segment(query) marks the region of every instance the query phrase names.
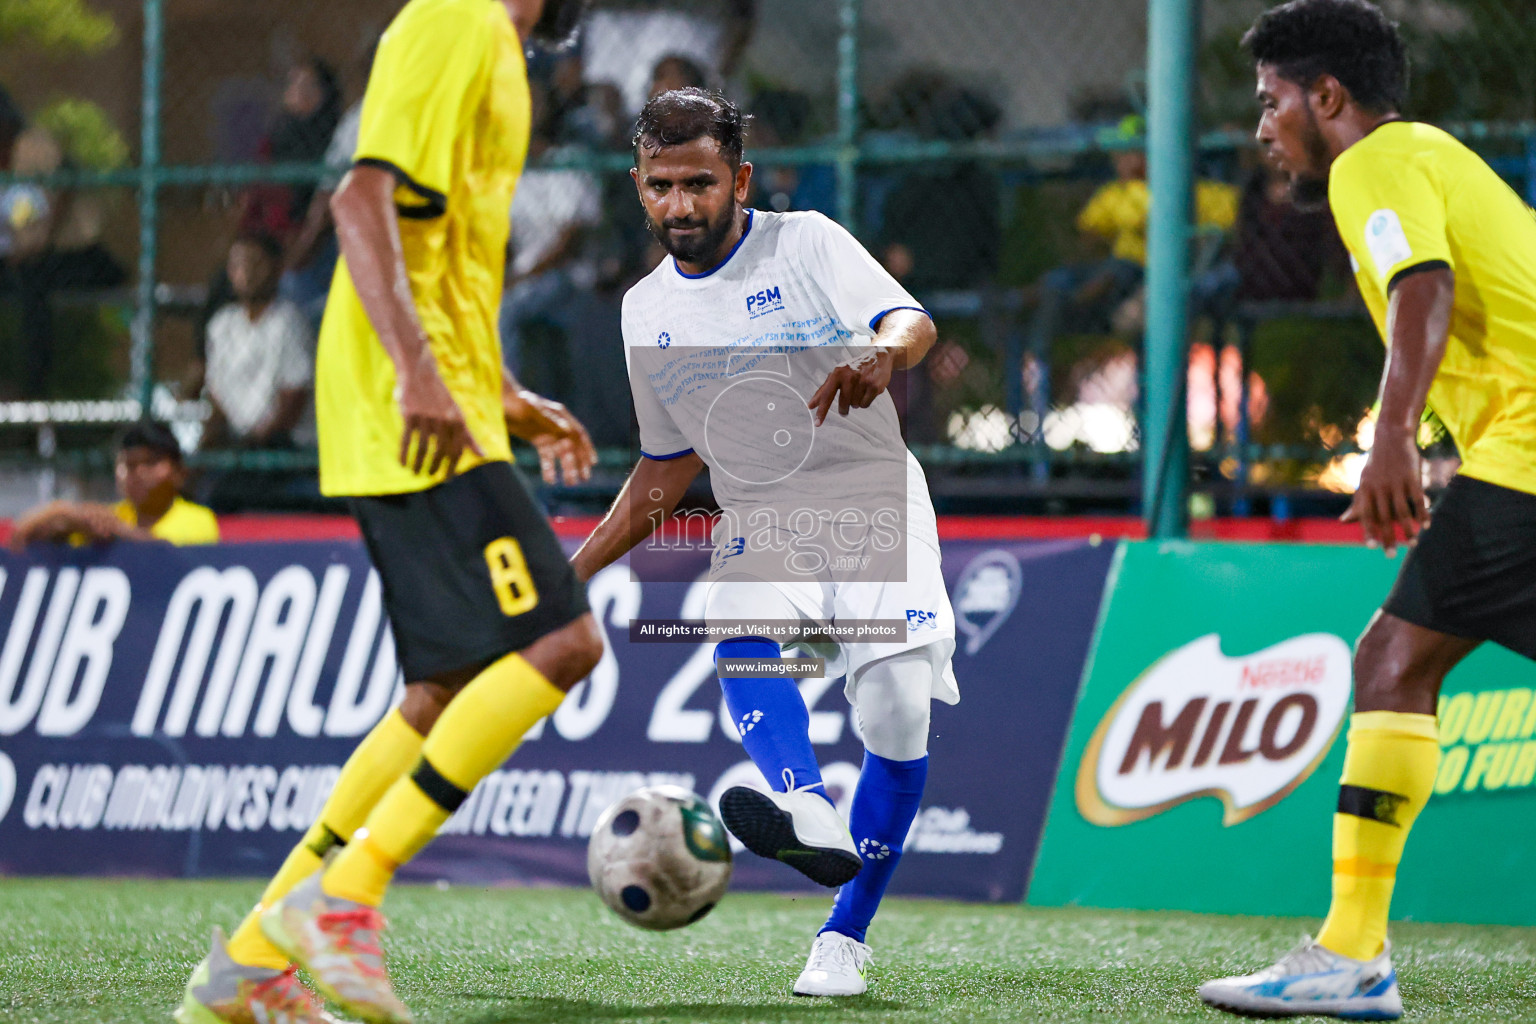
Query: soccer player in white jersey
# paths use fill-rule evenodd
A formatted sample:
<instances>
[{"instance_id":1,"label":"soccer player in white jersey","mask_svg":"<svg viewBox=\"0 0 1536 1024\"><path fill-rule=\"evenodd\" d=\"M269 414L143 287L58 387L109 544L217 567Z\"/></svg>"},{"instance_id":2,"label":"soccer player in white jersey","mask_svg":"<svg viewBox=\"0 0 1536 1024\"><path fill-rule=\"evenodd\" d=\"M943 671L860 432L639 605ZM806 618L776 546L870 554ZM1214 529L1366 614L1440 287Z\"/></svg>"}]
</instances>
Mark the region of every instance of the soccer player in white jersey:
<instances>
[{"instance_id":1,"label":"soccer player in white jersey","mask_svg":"<svg viewBox=\"0 0 1536 1024\"><path fill-rule=\"evenodd\" d=\"M643 454L610 511L572 560L583 580L647 539L706 465L721 513L715 529L705 615L711 623L785 621L823 630L799 645L830 657L826 675L842 675L867 752L846 825L826 792L808 734L808 710L793 677L728 678L721 664L724 698L747 751L774 793L736 786L720 799L724 823L753 853L781 860L823 885L841 887L793 990L800 995L847 996L866 991L867 932L918 810L926 777L930 702L959 700L952 669L954 618L941 575L936 523L922 470L904 445L888 387L893 371L917 365L937 336L929 315L841 226L817 213L776 214L744 208L753 167L743 161L743 117L720 95L684 88L648 102L636 125L634 178L651 230L671 256L625 295L622 326ZM906 627L892 642L829 642L827 625L896 618ZM782 646L772 638L749 636L719 643L716 659L779 659Z\"/></svg>"}]
</instances>

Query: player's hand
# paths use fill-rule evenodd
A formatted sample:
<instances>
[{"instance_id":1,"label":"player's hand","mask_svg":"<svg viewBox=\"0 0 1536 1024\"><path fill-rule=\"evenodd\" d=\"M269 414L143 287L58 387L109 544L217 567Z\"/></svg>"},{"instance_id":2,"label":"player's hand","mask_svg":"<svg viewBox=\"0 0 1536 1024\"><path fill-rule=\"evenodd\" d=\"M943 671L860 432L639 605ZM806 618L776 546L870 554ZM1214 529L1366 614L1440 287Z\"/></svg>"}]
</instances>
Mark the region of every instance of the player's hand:
<instances>
[{"instance_id":1,"label":"player's hand","mask_svg":"<svg viewBox=\"0 0 1536 1024\"><path fill-rule=\"evenodd\" d=\"M587 481L596 460L595 448L584 426L562 404L526 390L506 390L503 394L503 408L509 432L514 436L531 443L539 454L543 481L552 485L560 481L568 486Z\"/></svg>"},{"instance_id":2,"label":"player's hand","mask_svg":"<svg viewBox=\"0 0 1536 1024\"><path fill-rule=\"evenodd\" d=\"M888 387L893 373L894 357L890 349L877 347L834 369L808 402L808 408L814 411L815 422L818 427L823 424L835 399L839 414L846 416L851 408L868 408Z\"/></svg>"},{"instance_id":3,"label":"player's hand","mask_svg":"<svg viewBox=\"0 0 1536 1024\"><path fill-rule=\"evenodd\" d=\"M1389 555L1394 553L1398 542L1397 533L1400 529L1405 542L1411 547L1429 520L1428 504L1423 489L1419 451L1413 436L1391 437L1378 433L1362 473L1360 483L1349 508L1341 518L1341 522L1360 522L1367 545L1380 547Z\"/></svg>"},{"instance_id":4,"label":"player's hand","mask_svg":"<svg viewBox=\"0 0 1536 1024\"><path fill-rule=\"evenodd\" d=\"M419 359L398 381L396 397L405 425L399 455L399 462L413 473L435 475L445 463L448 477L455 475L461 456L468 450L481 457L484 453L470 432L462 412L440 375L429 345L423 344Z\"/></svg>"}]
</instances>

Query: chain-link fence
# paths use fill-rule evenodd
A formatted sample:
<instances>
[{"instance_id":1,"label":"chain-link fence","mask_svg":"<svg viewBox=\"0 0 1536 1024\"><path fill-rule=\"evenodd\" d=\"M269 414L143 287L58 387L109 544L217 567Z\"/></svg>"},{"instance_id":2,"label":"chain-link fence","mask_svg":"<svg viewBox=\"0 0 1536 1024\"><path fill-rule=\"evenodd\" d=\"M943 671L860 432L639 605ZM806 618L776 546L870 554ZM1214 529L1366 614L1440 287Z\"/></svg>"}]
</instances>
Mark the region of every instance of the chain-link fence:
<instances>
[{"instance_id":1,"label":"chain-link fence","mask_svg":"<svg viewBox=\"0 0 1536 1024\"><path fill-rule=\"evenodd\" d=\"M1138 496L1147 196L1143 144L1147 20L1141 0L972 0L940 9L916 0L597 0L574 49L530 58L535 114L531 161L516 198L502 330L506 358L528 385L566 401L608 452L598 486L554 496L566 505L601 505L628 464L631 420L618 323L622 292L658 260L627 175L629 124L652 91L694 83L720 88L753 115L754 206L777 210L818 210L843 221L936 316L941 338L929 360L895 385L909 440L925 463L941 509L976 510L1134 509ZM280 346L296 360L311 347L337 251L325 200L347 163L373 46L401 0L0 0L0 150L10 155L0 190L0 401L0 452L14 469L43 453L55 466L104 467L113 423L151 401L154 413L184 418L178 429L205 464L291 467L294 480L229 502L312 501L312 426L304 413L271 424L275 389L256 396L220 356L219 312L238 302L253 263L295 312ZM1198 92L1203 120L1187 402L1197 501L1210 510L1267 511L1277 497L1297 506L1351 488L1382 358L1326 211L1297 209L1251 148L1252 72L1236 41L1262 3L1207 3ZM1411 37L1416 70L1410 114L1456 125L1524 195L1536 188L1536 73L1526 53L1536 38L1533 0L1404 0L1389 6ZM0 513L34 494L0 484Z\"/></svg>"}]
</instances>

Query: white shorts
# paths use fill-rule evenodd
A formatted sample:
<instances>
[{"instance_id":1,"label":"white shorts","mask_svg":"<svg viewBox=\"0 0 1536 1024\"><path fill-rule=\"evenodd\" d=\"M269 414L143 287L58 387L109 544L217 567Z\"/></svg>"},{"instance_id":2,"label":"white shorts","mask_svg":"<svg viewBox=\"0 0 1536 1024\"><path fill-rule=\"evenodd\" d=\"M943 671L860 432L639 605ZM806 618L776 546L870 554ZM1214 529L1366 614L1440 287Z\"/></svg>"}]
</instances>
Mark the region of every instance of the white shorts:
<instances>
[{"instance_id":1,"label":"white shorts","mask_svg":"<svg viewBox=\"0 0 1536 1024\"><path fill-rule=\"evenodd\" d=\"M960 698L951 662L955 644L955 618L942 575L940 552L922 541L908 542L905 580L839 582L830 580L817 581L771 582L750 578L733 565L713 563L704 617L710 622L756 618L790 618L809 623L899 618L909 624L904 642L801 643L790 645L827 660L827 674L832 677L846 675L845 693L851 701L863 670L881 659L920 649L930 657L933 667L933 698L954 705Z\"/></svg>"}]
</instances>

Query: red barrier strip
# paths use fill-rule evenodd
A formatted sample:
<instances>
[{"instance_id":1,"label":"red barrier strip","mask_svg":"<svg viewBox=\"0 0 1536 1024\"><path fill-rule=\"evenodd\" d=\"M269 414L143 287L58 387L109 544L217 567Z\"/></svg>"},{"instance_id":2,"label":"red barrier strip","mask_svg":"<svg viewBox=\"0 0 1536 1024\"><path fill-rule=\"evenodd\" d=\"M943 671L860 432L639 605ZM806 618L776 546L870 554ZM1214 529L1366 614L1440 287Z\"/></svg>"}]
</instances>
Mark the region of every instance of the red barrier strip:
<instances>
[{"instance_id":1,"label":"red barrier strip","mask_svg":"<svg viewBox=\"0 0 1536 1024\"><path fill-rule=\"evenodd\" d=\"M1096 536L1111 538L1143 539L1146 535L1143 521L1130 517L1068 517L947 516L938 518L940 538L951 540L988 540L1057 539ZM1359 529L1330 519L1300 519L1229 518L1198 521L1191 525L1192 539L1239 541L1291 541L1332 543L1360 543ZM233 543L299 541L358 540L358 527L350 517L335 515L274 515L238 514L219 518L224 541ZM555 518L555 530L562 538L583 540L599 522L598 516ZM9 541L12 523L0 519L0 545ZM702 533L703 521L692 520L700 528L689 532Z\"/></svg>"}]
</instances>

